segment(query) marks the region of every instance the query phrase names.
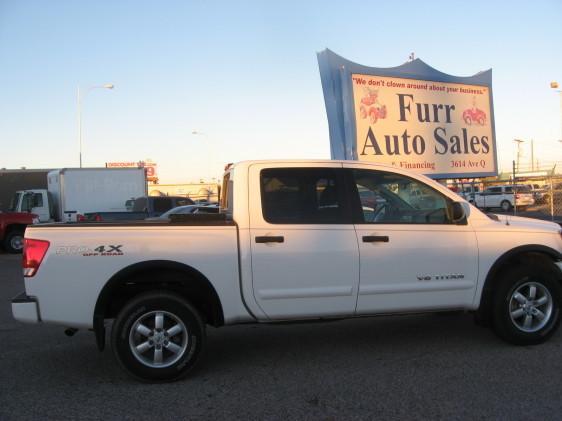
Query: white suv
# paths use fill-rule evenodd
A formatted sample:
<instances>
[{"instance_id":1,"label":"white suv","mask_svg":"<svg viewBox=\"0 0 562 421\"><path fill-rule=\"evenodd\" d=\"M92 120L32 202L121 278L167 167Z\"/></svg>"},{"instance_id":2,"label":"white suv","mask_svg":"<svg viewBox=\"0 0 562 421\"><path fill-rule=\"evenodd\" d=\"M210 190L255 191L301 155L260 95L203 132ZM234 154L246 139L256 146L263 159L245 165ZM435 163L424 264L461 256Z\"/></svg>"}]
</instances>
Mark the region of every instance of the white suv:
<instances>
[{"instance_id":1,"label":"white suv","mask_svg":"<svg viewBox=\"0 0 562 421\"><path fill-rule=\"evenodd\" d=\"M532 193L528 186L524 185L503 185L501 186L495 186L486 188L483 192L475 196L475 203L478 207L483 209L496 208L500 208L504 211L509 211L515 205L520 209L524 209L528 206L534 205L535 201Z\"/></svg>"}]
</instances>

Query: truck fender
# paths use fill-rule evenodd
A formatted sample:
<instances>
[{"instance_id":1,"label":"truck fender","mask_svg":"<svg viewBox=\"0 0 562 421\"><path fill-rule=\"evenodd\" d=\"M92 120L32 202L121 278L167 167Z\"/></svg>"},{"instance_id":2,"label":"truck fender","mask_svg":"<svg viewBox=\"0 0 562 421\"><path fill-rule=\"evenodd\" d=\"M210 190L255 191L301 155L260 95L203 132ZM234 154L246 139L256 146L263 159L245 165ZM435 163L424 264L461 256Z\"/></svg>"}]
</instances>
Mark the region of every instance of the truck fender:
<instances>
[{"instance_id":1,"label":"truck fender","mask_svg":"<svg viewBox=\"0 0 562 421\"><path fill-rule=\"evenodd\" d=\"M494 281L497 276L506 265L517 264L521 257L531 254L539 255L545 258L549 258L554 262L562 259L562 254L558 251L552 248L542 245L534 244L519 246L507 251L498 258L491 267L486 276L481 295L479 306L475 315L479 321L484 323L488 320L494 291L496 285ZM562 279L562 270L560 273L560 279Z\"/></svg>"},{"instance_id":2,"label":"truck fender","mask_svg":"<svg viewBox=\"0 0 562 421\"><path fill-rule=\"evenodd\" d=\"M192 302L193 298L189 296L189 291L196 291L199 298L204 300L205 310L199 309L206 316L207 322L215 326L220 326L224 324L224 319L222 306L216 290L211 283L201 272L190 266L179 262L163 260L153 260L133 264L120 270L109 279L100 292L95 306L93 318L93 327L96 337L96 341L100 351L104 349L105 343L105 319L113 317L111 305L116 296L125 286L136 285L141 290L150 286L160 285L169 290L175 291L182 295L197 307L198 302ZM173 279L158 280L149 276L158 272L169 272Z\"/></svg>"}]
</instances>

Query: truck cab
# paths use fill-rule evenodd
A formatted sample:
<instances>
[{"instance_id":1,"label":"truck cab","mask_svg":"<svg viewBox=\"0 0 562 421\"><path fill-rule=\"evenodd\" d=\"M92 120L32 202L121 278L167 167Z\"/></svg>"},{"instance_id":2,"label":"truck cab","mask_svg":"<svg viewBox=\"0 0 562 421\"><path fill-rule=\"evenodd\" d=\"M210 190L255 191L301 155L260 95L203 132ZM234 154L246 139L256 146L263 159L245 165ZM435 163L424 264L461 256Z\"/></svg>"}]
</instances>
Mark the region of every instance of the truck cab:
<instances>
[{"instance_id":1,"label":"truck cab","mask_svg":"<svg viewBox=\"0 0 562 421\"><path fill-rule=\"evenodd\" d=\"M49 222L52 218L52 200L50 199L48 191L44 189L31 189L27 190L17 191L12 198L9 211L13 212L30 213L35 214L38 218L40 222Z\"/></svg>"}]
</instances>

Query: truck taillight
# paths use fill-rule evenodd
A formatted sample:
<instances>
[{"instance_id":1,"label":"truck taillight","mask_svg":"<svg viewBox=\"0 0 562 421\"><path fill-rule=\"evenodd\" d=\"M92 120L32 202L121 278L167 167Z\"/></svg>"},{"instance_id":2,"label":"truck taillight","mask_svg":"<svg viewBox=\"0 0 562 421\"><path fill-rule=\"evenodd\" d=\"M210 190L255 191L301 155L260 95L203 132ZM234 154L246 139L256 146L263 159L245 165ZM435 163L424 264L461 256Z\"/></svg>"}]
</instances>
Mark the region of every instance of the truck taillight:
<instances>
[{"instance_id":1,"label":"truck taillight","mask_svg":"<svg viewBox=\"0 0 562 421\"><path fill-rule=\"evenodd\" d=\"M24 243L22 263L24 277L32 277L36 274L43 259L48 249L50 244L48 241L25 238Z\"/></svg>"},{"instance_id":2,"label":"truck taillight","mask_svg":"<svg viewBox=\"0 0 562 421\"><path fill-rule=\"evenodd\" d=\"M515 194L515 199L520 199L520 194Z\"/></svg>"}]
</instances>

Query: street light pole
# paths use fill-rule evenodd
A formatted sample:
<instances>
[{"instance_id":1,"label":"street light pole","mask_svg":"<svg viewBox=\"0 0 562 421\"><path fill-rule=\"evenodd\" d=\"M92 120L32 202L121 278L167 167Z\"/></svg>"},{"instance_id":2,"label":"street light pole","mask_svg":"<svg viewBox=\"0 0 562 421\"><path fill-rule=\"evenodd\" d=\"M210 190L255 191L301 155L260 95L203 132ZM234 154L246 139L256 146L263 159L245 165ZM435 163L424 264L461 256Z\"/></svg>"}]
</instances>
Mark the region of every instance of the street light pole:
<instances>
[{"instance_id":1,"label":"street light pole","mask_svg":"<svg viewBox=\"0 0 562 421\"><path fill-rule=\"evenodd\" d=\"M525 140L517 139L512 140L517 143L517 172L520 172L520 163L521 147L521 143L525 142L523 141Z\"/></svg>"},{"instance_id":2,"label":"street light pole","mask_svg":"<svg viewBox=\"0 0 562 421\"><path fill-rule=\"evenodd\" d=\"M559 86L558 82L554 81L550 83L550 87L558 92L560 97L560 128L561 130L559 142L560 140L562 143L562 90L557 88L559 88Z\"/></svg>"},{"instance_id":3,"label":"street light pole","mask_svg":"<svg viewBox=\"0 0 562 421\"><path fill-rule=\"evenodd\" d=\"M105 85L93 86L89 87L86 91L82 97L80 87L78 84L77 91L78 126L79 148L79 164L82 169L82 100L91 90L99 88L100 89L114 89L114 84L103 84Z\"/></svg>"}]
</instances>

